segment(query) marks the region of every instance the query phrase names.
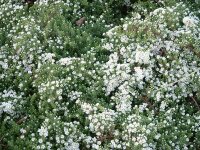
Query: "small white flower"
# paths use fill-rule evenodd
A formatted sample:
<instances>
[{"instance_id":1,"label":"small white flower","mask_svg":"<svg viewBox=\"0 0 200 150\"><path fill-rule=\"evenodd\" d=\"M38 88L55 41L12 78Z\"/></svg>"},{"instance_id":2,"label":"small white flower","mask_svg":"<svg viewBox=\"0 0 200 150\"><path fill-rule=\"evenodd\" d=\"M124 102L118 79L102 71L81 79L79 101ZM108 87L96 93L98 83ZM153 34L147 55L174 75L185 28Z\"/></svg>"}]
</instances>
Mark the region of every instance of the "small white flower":
<instances>
[{"instance_id":1,"label":"small white flower","mask_svg":"<svg viewBox=\"0 0 200 150\"><path fill-rule=\"evenodd\" d=\"M156 95L156 99L158 102L159 100L160 102L161 94L159 91Z\"/></svg>"},{"instance_id":2,"label":"small white flower","mask_svg":"<svg viewBox=\"0 0 200 150\"><path fill-rule=\"evenodd\" d=\"M161 134L157 134L155 137L155 139L157 139L158 140L161 136Z\"/></svg>"},{"instance_id":3,"label":"small white flower","mask_svg":"<svg viewBox=\"0 0 200 150\"><path fill-rule=\"evenodd\" d=\"M128 39L129 40L127 36L125 35L123 35L123 37L122 35L120 39L122 43L128 43Z\"/></svg>"},{"instance_id":4,"label":"small white flower","mask_svg":"<svg viewBox=\"0 0 200 150\"><path fill-rule=\"evenodd\" d=\"M40 136L42 136L47 137L48 135L48 129L43 127L43 125L38 131Z\"/></svg>"},{"instance_id":5,"label":"small white flower","mask_svg":"<svg viewBox=\"0 0 200 150\"><path fill-rule=\"evenodd\" d=\"M26 130L22 128L21 127L20 132L23 134L27 133L26 132Z\"/></svg>"},{"instance_id":6,"label":"small white flower","mask_svg":"<svg viewBox=\"0 0 200 150\"><path fill-rule=\"evenodd\" d=\"M165 101L162 101L160 106L160 110L163 111L165 110L165 108L167 105Z\"/></svg>"},{"instance_id":7,"label":"small white flower","mask_svg":"<svg viewBox=\"0 0 200 150\"><path fill-rule=\"evenodd\" d=\"M128 24L124 24L123 26L123 30L126 31L128 28Z\"/></svg>"},{"instance_id":8,"label":"small white flower","mask_svg":"<svg viewBox=\"0 0 200 150\"><path fill-rule=\"evenodd\" d=\"M66 65L66 66L71 64L72 62L72 58L61 58L59 61L60 64L62 65Z\"/></svg>"},{"instance_id":9,"label":"small white flower","mask_svg":"<svg viewBox=\"0 0 200 150\"><path fill-rule=\"evenodd\" d=\"M193 17L192 17L187 16L183 18L183 22L186 27L191 27L195 26L196 23L197 25L198 21L198 20Z\"/></svg>"},{"instance_id":10,"label":"small white flower","mask_svg":"<svg viewBox=\"0 0 200 150\"><path fill-rule=\"evenodd\" d=\"M41 139L39 139L38 142L41 143L44 141Z\"/></svg>"},{"instance_id":11,"label":"small white flower","mask_svg":"<svg viewBox=\"0 0 200 150\"><path fill-rule=\"evenodd\" d=\"M119 28L119 26L115 26L115 27L111 29L105 33L109 38L114 37L112 36L116 34L115 31L115 30Z\"/></svg>"},{"instance_id":12,"label":"small white flower","mask_svg":"<svg viewBox=\"0 0 200 150\"><path fill-rule=\"evenodd\" d=\"M160 14L164 14L166 10L163 8L157 8L159 9L155 9L151 14L156 15Z\"/></svg>"}]
</instances>

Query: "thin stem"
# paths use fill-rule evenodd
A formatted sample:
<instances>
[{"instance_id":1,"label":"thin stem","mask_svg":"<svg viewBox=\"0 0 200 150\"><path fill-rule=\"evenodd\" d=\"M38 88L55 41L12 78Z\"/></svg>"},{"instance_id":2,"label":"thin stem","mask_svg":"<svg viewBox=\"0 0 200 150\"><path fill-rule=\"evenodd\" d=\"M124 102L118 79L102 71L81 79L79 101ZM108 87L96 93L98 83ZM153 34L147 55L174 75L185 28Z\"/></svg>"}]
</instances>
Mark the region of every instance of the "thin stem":
<instances>
[{"instance_id":1,"label":"thin stem","mask_svg":"<svg viewBox=\"0 0 200 150\"><path fill-rule=\"evenodd\" d=\"M200 111L200 107L196 100L195 101L194 97L191 97L191 98L194 102Z\"/></svg>"}]
</instances>

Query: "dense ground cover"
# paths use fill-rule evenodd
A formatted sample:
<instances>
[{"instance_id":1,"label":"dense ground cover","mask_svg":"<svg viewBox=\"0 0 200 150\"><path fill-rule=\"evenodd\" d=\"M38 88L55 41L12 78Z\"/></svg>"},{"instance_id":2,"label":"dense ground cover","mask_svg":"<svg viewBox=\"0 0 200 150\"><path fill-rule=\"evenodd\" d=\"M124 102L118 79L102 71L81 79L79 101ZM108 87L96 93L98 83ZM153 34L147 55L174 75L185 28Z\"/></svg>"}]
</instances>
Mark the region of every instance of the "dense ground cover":
<instances>
[{"instance_id":1,"label":"dense ground cover","mask_svg":"<svg viewBox=\"0 0 200 150\"><path fill-rule=\"evenodd\" d=\"M101 0L39 0L35 2L18 0L13 1L7 0L0 0L0 137L0 149L52 149L65 150L90 149L126 149L130 150L147 149L200 149L200 143L200 20L200 1L186 1L164 0L157 1Z\"/></svg>"}]
</instances>

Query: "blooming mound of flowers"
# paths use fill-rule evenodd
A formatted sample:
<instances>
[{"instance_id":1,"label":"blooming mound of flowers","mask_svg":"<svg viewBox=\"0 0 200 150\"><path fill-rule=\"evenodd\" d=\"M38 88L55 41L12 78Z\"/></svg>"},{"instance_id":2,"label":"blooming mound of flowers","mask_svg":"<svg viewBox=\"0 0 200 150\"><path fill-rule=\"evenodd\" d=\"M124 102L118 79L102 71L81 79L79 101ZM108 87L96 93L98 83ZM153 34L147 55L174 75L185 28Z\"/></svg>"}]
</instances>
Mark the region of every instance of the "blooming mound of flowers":
<instances>
[{"instance_id":1,"label":"blooming mound of flowers","mask_svg":"<svg viewBox=\"0 0 200 150\"><path fill-rule=\"evenodd\" d=\"M196 1L195 6L190 3L167 0L156 2L135 2L119 0L118 5L112 0L107 1L101 0L97 1L81 0L29 1L24 3L18 1L0 0L0 7L0 127L0 149L14 149L85 150L89 149L106 150L113 149L126 150L187 149L200 149L200 19L200 11L196 8L200 2ZM124 11L115 11L118 7Z\"/></svg>"}]
</instances>

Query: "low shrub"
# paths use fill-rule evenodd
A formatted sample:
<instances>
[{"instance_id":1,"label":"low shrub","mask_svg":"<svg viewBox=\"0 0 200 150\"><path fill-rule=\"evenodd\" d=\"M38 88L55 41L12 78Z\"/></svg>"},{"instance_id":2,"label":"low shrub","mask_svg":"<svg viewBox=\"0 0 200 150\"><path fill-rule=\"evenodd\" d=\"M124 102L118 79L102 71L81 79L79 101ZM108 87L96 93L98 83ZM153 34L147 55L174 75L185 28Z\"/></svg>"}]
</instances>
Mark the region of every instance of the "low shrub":
<instances>
[{"instance_id":1,"label":"low shrub","mask_svg":"<svg viewBox=\"0 0 200 150\"><path fill-rule=\"evenodd\" d=\"M101 0L67 0L24 2L20 0L13 1L1 0L0 5L0 119L1 126L0 135L0 149L65 149L69 150L78 149L149 149L199 149L200 145L200 67L200 34L199 29L200 25L199 18L198 2L194 3L188 2L178 2L174 0L150 1L137 2L120 0L117 4L114 0L105 1Z\"/></svg>"}]
</instances>

